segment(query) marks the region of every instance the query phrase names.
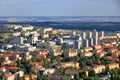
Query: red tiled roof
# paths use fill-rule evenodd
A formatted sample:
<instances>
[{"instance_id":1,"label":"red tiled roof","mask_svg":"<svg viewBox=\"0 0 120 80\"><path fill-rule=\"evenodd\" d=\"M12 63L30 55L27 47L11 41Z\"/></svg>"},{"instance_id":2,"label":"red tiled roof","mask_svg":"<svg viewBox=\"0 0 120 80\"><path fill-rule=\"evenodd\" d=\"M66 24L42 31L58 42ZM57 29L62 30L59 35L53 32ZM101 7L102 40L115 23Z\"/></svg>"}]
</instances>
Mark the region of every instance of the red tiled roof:
<instances>
[{"instance_id":1,"label":"red tiled roof","mask_svg":"<svg viewBox=\"0 0 120 80\"><path fill-rule=\"evenodd\" d=\"M84 52L81 54L93 54L90 52Z\"/></svg>"},{"instance_id":2,"label":"red tiled roof","mask_svg":"<svg viewBox=\"0 0 120 80\"><path fill-rule=\"evenodd\" d=\"M30 78L30 76L33 77L37 77L37 75L35 74L30 74L32 75L28 74L23 77L25 78Z\"/></svg>"},{"instance_id":3,"label":"red tiled roof","mask_svg":"<svg viewBox=\"0 0 120 80\"><path fill-rule=\"evenodd\" d=\"M10 54L20 54L18 55L23 54L24 54L24 52L13 52Z\"/></svg>"},{"instance_id":4,"label":"red tiled roof","mask_svg":"<svg viewBox=\"0 0 120 80\"><path fill-rule=\"evenodd\" d=\"M71 50L68 52L71 54L76 54L77 50L73 50L75 49Z\"/></svg>"},{"instance_id":5,"label":"red tiled roof","mask_svg":"<svg viewBox=\"0 0 120 80\"><path fill-rule=\"evenodd\" d=\"M111 44L107 45L105 45L104 48L111 48L115 47Z\"/></svg>"},{"instance_id":6,"label":"red tiled roof","mask_svg":"<svg viewBox=\"0 0 120 80\"><path fill-rule=\"evenodd\" d=\"M104 51L102 51L96 54L102 54L100 55L105 54L107 53Z\"/></svg>"},{"instance_id":7,"label":"red tiled roof","mask_svg":"<svg viewBox=\"0 0 120 80\"><path fill-rule=\"evenodd\" d=\"M97 50L103 49L101 48L103 47L99 44L95 45L94 44L94 48Z\"/></svg>"},{"instance_id":8,"label":"red tiled roof","mask_svg":"<svg viewBox=\"0 0 120 80\"><path fill-rule=\"evenodd\" d=\"M7 75L6 73L5 78L7 78L15 75L10 73L8 74Z\"/></svg>"},{"instance_id":9,"label":"red tiled roof","mask_svg":"<svg viewBox=\"0 0 120 80\"><path fill-rule=\"evenodd\" d=\"M110 56L107 57L108 60L119 61L119 59L118 58L114 58Z\"/></svg>"}]
</instances>

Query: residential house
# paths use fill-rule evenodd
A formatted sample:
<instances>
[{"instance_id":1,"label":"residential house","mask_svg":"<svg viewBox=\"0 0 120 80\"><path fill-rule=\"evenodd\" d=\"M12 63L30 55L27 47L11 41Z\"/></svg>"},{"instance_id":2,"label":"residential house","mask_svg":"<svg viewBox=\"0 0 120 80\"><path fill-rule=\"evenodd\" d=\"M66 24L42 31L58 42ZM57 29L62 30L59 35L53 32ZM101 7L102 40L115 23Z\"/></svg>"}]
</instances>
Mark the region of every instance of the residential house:
<instances>
[{"instance_id":1,"label":"residential house","mask_svg":"<svg viewBox=\"0 0 120 80\"><path fill-rule=\"evenodd\" d=\"M106 68L107 67L110 69L114 69L119 68L119 64L117 63L110 63L112 64L107 64Z\"/></svg>"},{"instance_id":2,"label":"residential house","mask_svg":"<svg viewBox=\"0 0 120 80\"><path fill-rule=\"evenodd\" d=\"M81 56L90 57L94 54L91 52L83 52L82 51Z\"/></svg>"},{"instance_id":3,"label":"residential house","mask_svg":"<svg viewBox=\"0 0 120 80\"><path fill-rule=\"evenodd\" d=\"M62 50L53 50L55 51L51 52L51 55L56 56L57 56L62 54Z\"/></svg>"},{"instance_id":4,"label":"residential house","mask_svg":"<svg viewBox=\"0 0 120 80\"><path fill-rule=\"evenodd\" d=\"M70 49L69 51L64 53L64 56L71 57L77 56L78 54L76 49Z\"/></svg>"},{"instance_id":5,"label":"residential house","mask_svg":"<svg viewBox=\"0 0 120 80\"><path fill-rule=\"evenodd\" d=\"M86 52L93 51L93 48L91 47L85 47L84 50Z\"/></svg>"},{"instance_id":6,"label":"residential house","mask_svg":"<svg viewBox=\"0 0 120 80\"><path fill-rule=\"evenodd\" d=\"M4 79L7 80L15 80L15 78L14 74L8 73L9 74L5 74Z\"/></svg>"},{"instance_id":7,"label":"residential house","mask_svg":"<svg viewBox=\"0 0 120 80\"><path fill-rule=\"evenodd\" d=\"M106 52L104 51L100 51L102 52L96 53L96 56L102 57L106 55Z\"/></svg>"},{"instance_id":8,"label":"residential house","mask_svg":"<svg viewBox=\"0 0 120 80\"><path fill-rule=\"evenodd\" d=\"M29 79L36 80L37 76L36 74L26 74L28 75L24 75L24 79L27 80L31 80Z\"/></svg>"},{"instance_id":9,"label":"residential house","mask_svg":"<svg viewBox=\"0 0 120 80\"><path fill-rule=\"evenodd\" d=\"M64 68L71 67L75 68L79 68L79 63L77 62L62 62L56 66L58 68L63 67Z\"/></svg>"},{"instance_id":10,"label":"residential house","mask_svg":"<svg viewBox=\"0 0 120 80\"><path fill-rule=\"evenodd\" d=\"M114 51L116 52L112 53L112 57L116 57L116 58L120 55L120 51Z\"/></svg>"},{"instance_id":11,"label":"residential house","mask_svg":"<svg viewBox=\"0 0 120 80\"><path fill-rule=\"evenodd\" d=\"M92 68L95 72L97 75L97 73L101 73L105 71L105 66L103 65L97 65Z\"/></svg>"}]
</instances>

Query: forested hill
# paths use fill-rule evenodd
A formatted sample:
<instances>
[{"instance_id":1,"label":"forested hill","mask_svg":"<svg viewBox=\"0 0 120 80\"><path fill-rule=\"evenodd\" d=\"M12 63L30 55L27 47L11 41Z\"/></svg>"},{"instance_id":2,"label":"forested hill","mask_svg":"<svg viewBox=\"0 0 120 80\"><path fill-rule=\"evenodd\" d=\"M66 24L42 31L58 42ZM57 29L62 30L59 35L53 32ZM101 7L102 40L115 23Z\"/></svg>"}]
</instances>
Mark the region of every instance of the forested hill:
<instances>
[{"instance_id":1,"label":"forested hill","mask_svg":"<svg viewBox=\"0 0 120 80\"><path fill-rule=\"evenodd\" d=\"M94 30L95 29L99 31L120 31L120 22L0 22L1 26L3 24L13 24L26 25L30 25L44 27L51 27L57 29L70 29L85 30Z\"/></svg>"}]
</instances>

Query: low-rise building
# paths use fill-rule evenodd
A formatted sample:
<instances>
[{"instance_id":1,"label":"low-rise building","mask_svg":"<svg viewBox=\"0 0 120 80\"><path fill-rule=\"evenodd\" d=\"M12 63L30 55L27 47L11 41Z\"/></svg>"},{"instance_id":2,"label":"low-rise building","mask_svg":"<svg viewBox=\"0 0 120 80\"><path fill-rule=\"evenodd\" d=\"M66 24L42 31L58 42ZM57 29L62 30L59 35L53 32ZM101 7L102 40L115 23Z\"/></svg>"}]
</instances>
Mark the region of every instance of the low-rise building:
<instances>
[{"instance_id":1,"label":"low-rise building","mask_svg":"<svg viewBox=\"0 0 120 80\"><path fill-rule=\"evenodd\" d=\"M90 57L94 54L91 52L83 52L82 51L81 56Z\"/></svg>"},{"instance_id":2,"label":"low-rise building","mask_svg":"<svg viewBox=\"0 0 120 80\"><path fill-rule=\"evenodd\" d=\"M62 50L55 50L49 54L53 55L51 56L58 56L62 54Z\"/></svg>"},{"instance_id":3,"label":"low-rise building","mask_svg":"<svg viewBox=\"0 0 120 80\"><path fill-rule=\"evenodd\" d=\"M75 68L79 68L79 63L77 62L62 62L56 66L58 68L63 67L64 68L71 67Z\"/></svg>"},{"instance_id":4,"label":"low-rise building","mask_svg":"<svg viewBox=\"0 0 120 80\"><path fill-rule=\"evenodd\" d=\"M70 49L69 51L64 53L64 56L71 57L77 56L78 54L76 49Z\"/></svg>"},{"instance_id":5,"label":"low-rise building","mask_svg":"<svg viewBox=\"0 0 120 80\"><path fill-rule=\"evenodd\" d=\"M106 52L104 51L102 51L98 53L97 52L96 56L102 57L106 55Z\"/></svg>"},{"instance_id":6,"label":"low-rise building","mask_svg":"<svg viewBox=\"0 0 120 80\"><path fill-rule=\"evenodd\" d=\"M15 80L15 78L14 74L9 73L5 75L4 78L6 80Z\"/></svg>"},{"instance_id":7,"label":"low-rise building","mask_svg":"<svg viewBox=\"0 0 120 80\"><path fill-rule=\"evenodd\" d=\"M93 69L95 72L95 74L101 73L105 71L105 66L103 65L97 65L93 67Z\"/></svg>"},{"instance_id":8,"label":"low-rise building","mask_svg":"<svg viewBox=\"0 0 120 80\"><path fill-rule=\"evenodd\" d=\"M105 67L108 67L110 69L114 69L119 68L119 64L117 63L112 63L110 64L109 64Z\"/></svg>"},{"instance_id":9,"label":"low-rise building","mask_svg":"<svg viewBox=\"0 0 120 80\"><path fill-rule=\"evenodd\" d=\"M32 75L28 74L26 75L24 75L24 79L27 80L31 80L29 79L36 80L37 76L36 74L30 74Z\"/></svg>"},{"instance_id":10,"label":"low-rise building","mask_svg":"<svg viewBox=\"0 0 120 80\"><path fill-rule=\"evenodd\" d=\"M116 52L112 53L112 57L118 57L120 55L120 51L114 51Z\"/></svg>"},{"instance_id":11,"label":"low-rise building","mask_svg":"<svg viewBox=\"0 0 120 80\"><path fill-rule=\"evenodd\" d=\"M89 51L93 51L93 48L91 47L86 47L85 46L84 51L88 52Z\"/></svg>"}]
</instances>

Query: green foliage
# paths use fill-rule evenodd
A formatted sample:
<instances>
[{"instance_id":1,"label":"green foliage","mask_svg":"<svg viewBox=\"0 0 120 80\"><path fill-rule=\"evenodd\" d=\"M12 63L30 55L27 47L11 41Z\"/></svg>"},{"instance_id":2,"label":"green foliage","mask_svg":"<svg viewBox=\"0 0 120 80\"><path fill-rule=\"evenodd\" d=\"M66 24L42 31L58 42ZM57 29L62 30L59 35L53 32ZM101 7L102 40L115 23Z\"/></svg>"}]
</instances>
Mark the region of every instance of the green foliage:
<instances>
[{"instance_id":1,"label":"green foliage","mask_svg":"<svg viewBox=\"0 0 120 80\"><path fill-rule=\"evenodd\" d=\"M52 66L51 62L46 61L48 60L43 60L43 67L47 68L51 68Z\"/></svg>"},{"instance_id":2,"label":"green foliage","mask_svg":"<svg viewBox=\"0 0 120 80\"><path fill-rule=\"evenodd\" d=\"M95 76L95 71L94 70L90 70L89 72L89 76Z\"/></svg>"},{"instance_id":3,"label":"green foliage","mask_svg":"<svg viewBox=\"0 0 120 80\"><path fill-rule=\"evenodd\" d=\"M65 76L61 79L64 80L70 80L70 78L66 76Z\"/></svg>"},{"instance_id":4,"label":"green foliage","mask_svg":"<svg viewBox=\"0 0 120 80\"><path fill-rule=\"evenodd\" d=\"M0 80L2 80L3 76L5 76L5 73L1 71L0 72Z\"/></svg>"},{"instance_id":5,"label":"green foliage","mask_svg":"<svg viewBox=\"0 0 120 80\"><path fill-rule=\"evenodd\" d=\"M56 73L60 73L63 74L65 69L61 67L62 68L58 68L56 71Z\"/></svg>"},{"instance_id":6,"label":"green foliage","mask_svg":"<svg viewBox=\"0 0 120 80\"><path fill-rule=\"evenodd\" d=\"M75 74L74 77L75 80L80 80L79 74Z\"/></svg>"},{"instance_id":7,"label":"green foliage","mask_svg":"<svg viewBox=\"0 0 120 80\"><path fill-rule=\"evenodd\" d=\"M120 44L117 46L118 50L120 50Z\"/></svg>"}]
</instances>

